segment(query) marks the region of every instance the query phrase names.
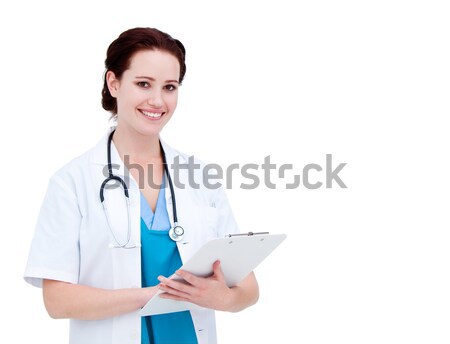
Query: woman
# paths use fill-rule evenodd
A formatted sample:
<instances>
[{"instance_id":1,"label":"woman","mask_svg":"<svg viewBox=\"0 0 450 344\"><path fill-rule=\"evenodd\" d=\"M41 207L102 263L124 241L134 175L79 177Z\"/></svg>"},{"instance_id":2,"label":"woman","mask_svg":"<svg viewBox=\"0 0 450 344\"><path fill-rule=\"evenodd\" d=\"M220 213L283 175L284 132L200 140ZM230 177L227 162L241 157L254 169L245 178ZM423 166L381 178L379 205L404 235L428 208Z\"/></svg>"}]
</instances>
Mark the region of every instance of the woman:
<instances>
[{"instance_id":1,"label":"woman","mask_svg":"<svg viewBox=\"0 0 450 344\"><path fill-rule=\"evenodd\" d=\"M212 190L205 187L201 181L202 169L194 171L195 188L186 169L176 171L177 180L171 180L175 175L173 163L188 164L188 157L160 141L159 134L175 111L179 89L185 74L185 50L181 42L158 30L149 28L136 28L124 32L108 47L102 104L116 118L117 126L108 131L94 148L67 164L52 176L40 213L25 274L26 281L42 288L46 309L52 318L71 318L70 344L122 343L216 343L214 310L239 311L255 303L258 297L258 285L252 272L236 287L228 288L224 281L219 262L214 263L212 277L201 278L177 269L209 240L239 231L222 188ZM161 297L192 302L208 309L174 313L141 318L138 312L159 289L165 292ZM176 272L186 283L176 282L166 278ZM173 231L176 220L183 226L184 232ZM175 185L173 192L165 186Z\"/></svg>"}]
</instances>

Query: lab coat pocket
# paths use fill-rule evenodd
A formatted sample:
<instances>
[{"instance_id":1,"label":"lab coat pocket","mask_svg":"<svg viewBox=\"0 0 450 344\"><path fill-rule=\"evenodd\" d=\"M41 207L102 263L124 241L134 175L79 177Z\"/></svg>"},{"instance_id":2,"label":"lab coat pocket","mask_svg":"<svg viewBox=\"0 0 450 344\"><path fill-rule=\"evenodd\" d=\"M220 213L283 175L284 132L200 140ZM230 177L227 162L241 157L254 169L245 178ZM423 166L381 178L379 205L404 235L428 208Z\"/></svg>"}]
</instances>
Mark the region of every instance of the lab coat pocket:
<instances>
[{"instance_id":1,"label":"lab coat pocket","mask_svg":"<svg viewBox=\"0 0 450 344\"><path fill-rule=\"evenodd\" d=\"M198 341L198 344L217 344L216 332L214 311L210 309L204 309L200 310L195 310L191 311L192 320L193 320L196 333Z\"/></svg>"},{"instance_id":2,"label":"lab coat pocket","mask_svg":"<svg viewBox=\"0 0 450 344\"><path fill-rule=\"evenodd\" d=\"M212 207L206 206L200 206L197 213L198 221L201 226L203 230L202 231L205 237L209 239L216 238L217 236L217 229L219 214L218 209Z\"/></svg>"},{"instance_id":3,"label":"lab coat pocket","mask_svg":"<svg viewBox=\"0 0 450 344\"><path fill-rule=\"evenodd\" d=\"M217 238L217 230L216 230L219 217L218 209L206 206L191 206L188 211L184 211L184 208L180 208L179 223L185 228L185 236L183 242L180 242L178 246L183 262L189 260L196 251L209 241Z\"/></svg>"},{"instance_id":4,"label":"lab coat pocket","mask_svg":"<svg viewBox=\"0 0 450 344\"><path fill-rule=\"evenodd\" d=\"M208 331L205 327L204 329L200 329L196 330L198 344L209 344Z\"/></svg>"}]
</instances>

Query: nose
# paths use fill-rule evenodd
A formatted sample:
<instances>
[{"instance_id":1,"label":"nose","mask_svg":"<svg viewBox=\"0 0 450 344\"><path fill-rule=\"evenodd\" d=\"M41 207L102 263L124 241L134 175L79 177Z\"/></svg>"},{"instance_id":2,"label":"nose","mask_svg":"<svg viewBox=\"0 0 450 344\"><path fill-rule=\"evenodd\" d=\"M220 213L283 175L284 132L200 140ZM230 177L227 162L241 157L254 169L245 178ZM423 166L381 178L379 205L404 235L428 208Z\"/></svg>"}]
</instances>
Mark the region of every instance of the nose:
<instances>
[{"instance_id":1,"label":"nose","mask_svg":"<svg viewBox=\"0 0 450 344\"><path fill-rule=\"evenodd\" d=\"M155 108L161 108L163 105L162 92L158 90L152 90L152 91L149 97L148 98L147 103L151 106Z\"/></svg>"}]
</instances>

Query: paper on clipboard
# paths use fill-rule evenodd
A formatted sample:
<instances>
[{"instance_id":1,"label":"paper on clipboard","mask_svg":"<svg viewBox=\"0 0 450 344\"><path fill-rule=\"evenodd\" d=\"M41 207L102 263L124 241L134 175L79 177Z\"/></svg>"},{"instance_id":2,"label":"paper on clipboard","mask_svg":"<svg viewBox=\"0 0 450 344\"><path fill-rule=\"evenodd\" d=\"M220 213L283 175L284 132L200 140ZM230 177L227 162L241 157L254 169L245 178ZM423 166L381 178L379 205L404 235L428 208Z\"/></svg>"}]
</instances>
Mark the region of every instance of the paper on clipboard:
<instances>
[{"instance_id":1,"label":"paper on clipboard","mask_svg":"<svg viewBox=\"0 0 450 344\"><path fill-rule=\"evenodd\" d=\"M212 274L212 265L216 260L220 260L223 273L228 286L231 287L236 285L252 271L286 238L286 234L279 234L273 235L265 234L263 235L244 235L221 238L212 240L208 242L196 252L193 257L180 268L197 276L206 277ZM201 309L203 308L189 302L178 301L160 298L159 295L163 292L159 290L140 311L140 316L163 314L188 310ZM177 279L181 279L177 276L173 274L170 278Z\"/></svg>"}]
</instances>

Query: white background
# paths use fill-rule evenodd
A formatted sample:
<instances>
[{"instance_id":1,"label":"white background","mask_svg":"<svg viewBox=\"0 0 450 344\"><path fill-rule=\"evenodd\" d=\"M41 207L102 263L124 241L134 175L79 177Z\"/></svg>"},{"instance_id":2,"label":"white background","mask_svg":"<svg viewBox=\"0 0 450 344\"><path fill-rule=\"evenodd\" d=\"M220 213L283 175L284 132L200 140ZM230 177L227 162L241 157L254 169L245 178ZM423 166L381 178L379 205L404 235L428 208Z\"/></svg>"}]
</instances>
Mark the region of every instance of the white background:
<instances>
[{"instance_id":1,"label":"white background","mask_svg":"<svg viewBox=\"0 0 450 344\"><path fill-rule=\"evenodd\" d=\"M107 45L126 29L138 26L156 27L181 40L187 48L187 72L176 114L162 135L169 144L207 161L223 164L261 163L268 154L274 164L292 163L299 173L306 163L325 164L325 154L333 154L334 163L348 163L339 175L349 188L285 190L285 181L277 180L277 189L242 190L237 182L227 193L242 230L264 230L288 234L288 240L256 270L262 292L258 305L237 314L218 314L219 343L450 343L449 217L450 175L448 122L450 81L450 12L445 1L168 1L23 1L3 2L0 9L1 179L1 283L0 306L2 337L10 343L68 343L68 321L50 319L45 311L40 290L27 285L22 278L37 216L50 175L65 163L90 148L106 132L108 115L100 106L103 66Z\"/></svg>"}]
</instances>

